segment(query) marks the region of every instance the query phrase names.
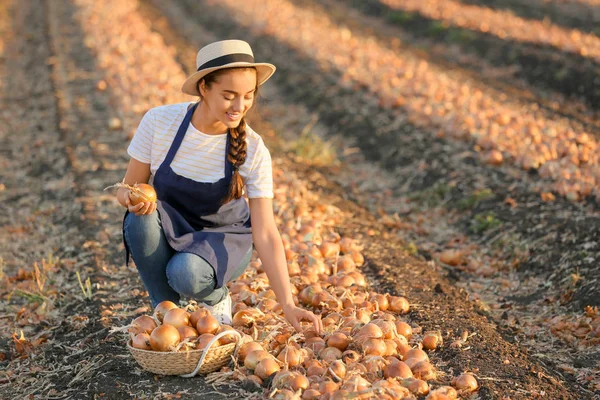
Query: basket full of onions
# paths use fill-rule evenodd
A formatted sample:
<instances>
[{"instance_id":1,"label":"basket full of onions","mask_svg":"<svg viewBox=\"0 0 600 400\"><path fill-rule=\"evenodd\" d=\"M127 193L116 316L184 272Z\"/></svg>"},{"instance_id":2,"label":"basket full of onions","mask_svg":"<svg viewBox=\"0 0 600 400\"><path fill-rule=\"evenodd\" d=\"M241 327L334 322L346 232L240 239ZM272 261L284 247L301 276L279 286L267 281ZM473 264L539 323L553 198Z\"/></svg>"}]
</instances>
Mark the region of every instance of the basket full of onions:
<instances>
[{"instance_id":1,"label":"basket full of onions","mask_svg":"<svg viewBox=\"0 0 600 400\"><path fill-rule=\"evenodd\" d=\"M170 301L164 301L157 305L152 316L144 315L137 318L129 325L123 328L127 328L130 336L127 347L135 359L142 368L152 373L164 375L179 375L185 377L191 377L197 374L207 374L218 370L230 362L236 349L241 342L242 336L239 332L227 325L221 325L217 319L213 317L207 309L191 306L187 308L180 308Z\"/></svg>"}]
</instances>

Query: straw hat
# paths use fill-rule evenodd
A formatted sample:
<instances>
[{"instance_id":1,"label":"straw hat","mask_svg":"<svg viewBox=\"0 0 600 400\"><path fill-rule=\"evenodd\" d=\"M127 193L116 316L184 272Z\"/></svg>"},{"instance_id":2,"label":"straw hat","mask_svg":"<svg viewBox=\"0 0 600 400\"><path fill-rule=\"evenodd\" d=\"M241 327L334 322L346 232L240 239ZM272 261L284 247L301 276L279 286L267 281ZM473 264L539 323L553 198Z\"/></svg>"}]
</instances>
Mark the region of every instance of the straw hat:
<instances>
[{"instance_id":1,"label":"straw hat","mask_svg":"<svg viewBox=\"0 0 600 400\"><path fill-rule=\"evenodd\" d=\"M253 53L250 46L247 42L240 40L225 40L212 43L200 49L197 54L196 61L197 71L186 79L182 87L182 92L195 96L199 96L200 94L197 89L197 83L206 75L218 69L240 67L255 67L257 71L257 77L258 85L262 84L273 75L276 69L274 65L267 63L255 63Z\"/></svg>"}]
</instances>

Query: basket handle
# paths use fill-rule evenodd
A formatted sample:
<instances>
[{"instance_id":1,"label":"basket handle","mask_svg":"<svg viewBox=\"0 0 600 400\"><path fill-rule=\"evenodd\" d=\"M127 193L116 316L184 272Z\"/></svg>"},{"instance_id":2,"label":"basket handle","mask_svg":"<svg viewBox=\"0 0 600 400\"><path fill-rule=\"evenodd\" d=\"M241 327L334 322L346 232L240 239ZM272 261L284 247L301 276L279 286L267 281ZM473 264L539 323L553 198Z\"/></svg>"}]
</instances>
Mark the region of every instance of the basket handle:
<instances>
[{"instance_id":1,"label":"basket handle","mask_svg":"<svg viewBox=\"0 0 600 400\"><path fill-rule=\"evenodd\" d=\"M209 350L212 345L222 337L226 335L232 335L237 336L236 350L243 336L236 330L228 330L220 333L215 336L205 347L196 367L192 372L188 374L180 375L180 376L185 378L194 377L200 369Z\"/></svg>"}]
</instances>

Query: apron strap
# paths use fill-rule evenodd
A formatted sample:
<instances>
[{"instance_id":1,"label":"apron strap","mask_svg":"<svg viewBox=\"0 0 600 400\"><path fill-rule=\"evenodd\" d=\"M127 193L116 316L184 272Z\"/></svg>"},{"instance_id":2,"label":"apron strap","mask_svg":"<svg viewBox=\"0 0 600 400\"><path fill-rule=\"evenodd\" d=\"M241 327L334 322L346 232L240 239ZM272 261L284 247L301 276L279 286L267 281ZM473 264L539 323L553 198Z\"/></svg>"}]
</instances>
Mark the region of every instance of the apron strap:
<instances>
[{"instance_id":1,"label":"apron strap","mask_svg":"<svg viewBox=\"0 0 600 400\"><path fill-rule=\"evenodd\" d=\"M164 161L161 165L169 166L173 160L182 142L191 121L191 118L199 103L196 103L188 110L183 121L179 127L177 133L167 154Z\"/></svg>"}]
</instances>

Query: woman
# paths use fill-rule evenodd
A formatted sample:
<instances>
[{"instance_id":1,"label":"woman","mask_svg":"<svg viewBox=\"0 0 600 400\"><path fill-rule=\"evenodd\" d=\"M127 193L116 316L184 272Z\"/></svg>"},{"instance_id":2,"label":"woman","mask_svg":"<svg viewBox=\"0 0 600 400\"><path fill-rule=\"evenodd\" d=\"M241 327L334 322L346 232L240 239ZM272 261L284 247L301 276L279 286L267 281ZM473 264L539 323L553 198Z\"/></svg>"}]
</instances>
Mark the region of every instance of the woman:
<instances>
[{"instance_id":1,"label":"woman","mask_svg":"<svg viewBox=\"0 0 600 400\"><path fill-rule=\"evenodd\" d=\"M311 312L295 306L292 296L283 245L275 223L272 205L273 192L270 154L260 137L245 124L244 116L253 104L259 86L272 76L276 67L266 63L255 63L252 51L248 43L238 40L226 40L207 45L197 53L197 72L188 77L181 88L184 93L201 97L199 102L168 105L151 109L144 116L128 149L131 158L123 182L132 185L136 183L151 183L157 192L158 202L131 205L128 188L120 188L117 193L118 200L127 210L122 228L128 259L131 254L154 307L164 299L177 303L182 295L203 302L222 323L231 324L231 302L226 283L242 275L251 258L254 244L271 285L288 321L299 331L302 320L311 322L318 332L322 328L320 319ZM247 192L248 202L242 197L244 188Z\"/></svg>"}]
</instances>

